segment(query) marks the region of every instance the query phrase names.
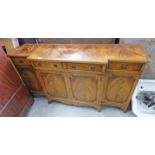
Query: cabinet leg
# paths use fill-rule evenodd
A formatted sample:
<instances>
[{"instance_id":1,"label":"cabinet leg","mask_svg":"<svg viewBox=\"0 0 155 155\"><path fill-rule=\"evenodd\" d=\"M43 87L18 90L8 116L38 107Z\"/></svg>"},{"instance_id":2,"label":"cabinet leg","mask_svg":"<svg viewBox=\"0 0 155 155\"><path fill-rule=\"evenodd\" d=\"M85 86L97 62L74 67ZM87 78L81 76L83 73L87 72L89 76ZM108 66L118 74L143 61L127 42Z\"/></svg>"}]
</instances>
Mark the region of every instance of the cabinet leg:
<instances>
[{"instance_id":1,"label":"cabinet leg","mask_svg":"<svg viewBox=\"0 0 155 155\"><path fill-rule=\"evenodd\" d=\"M50 99L48 99L48 104L51 104L52 102L52 100Z\"/></svg>"},{"instance_id":2,"label":"cabinet leg","mask_svg":"<svg viewBox=\"0 0 155 155\"><path fill-rule=\"evenodd\" d=\"M98 112L102 111L101 110L101 106L97 106L95 107Z\"/></svg>"},{"instance_id":3,"label":"cabinet leg","mask_svg":"<svg viewBox=\"0 0 155 155\"><path fill-rule=\"evenodd\" d=\"M122 112L127 112L128 108L128 105L125 105L120 108L124 111Z\"/></svg>"},{"instance_id":4,"label":"cabinet leg","mask_svg":"<svg viewBox=\"0 0 155 155\"><path fill-rule=\"evenodd\" d=\"M32 98L30 104L32 106L34 102L34 98Z\"/></svg>"},{"instance_id":5,"label":"cabinet leg","mask_svg":"<svg viewBox=\"0 0 155 155\"><path fill-rule=\"evenodd\" d=\"M51 104L51 101L48 101L48 104Z\"/></svg>"}]
</instances>

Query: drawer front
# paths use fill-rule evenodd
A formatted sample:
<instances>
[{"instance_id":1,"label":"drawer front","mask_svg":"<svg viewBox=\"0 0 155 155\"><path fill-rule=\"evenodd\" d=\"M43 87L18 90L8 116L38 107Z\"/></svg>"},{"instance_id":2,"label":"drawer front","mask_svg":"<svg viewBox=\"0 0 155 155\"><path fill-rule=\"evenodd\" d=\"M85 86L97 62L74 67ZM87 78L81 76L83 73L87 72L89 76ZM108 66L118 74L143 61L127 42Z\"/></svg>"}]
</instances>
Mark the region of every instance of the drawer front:
<instances>
[{"instance_id":1,"label":"drawer front","mask_svg":"<svg viewBox=\"0 0 155 155\"><path fill-rule=\"evenodd\" d=\"M25 58L12 58L13 61L15 65L31 65L29 61Z\"/></svg>"},{"instance_id":2,"label":"drawer front","mask_svg":"<svg viewBox=\"0 0 155 155\"><path fill-rule=\"evenodd\" d=\"M37 68L44 69L42 68L47 69L62 69L63 68L61 63L55 62L45 62L39 61L41 62L33 62L33 66L36 68Z\"/></svg>"},{"instance_id":3,"label":"drawer front","mask_svg":"<svg viewBox=\"0 0 155 155\"><path fill-rule=\"evenodd\" d=\"M108 67L108 69L116 70L120 70L133 71L141 71L141 69L143 65L144 64L132 63L127 63L123 62L125 63L121 62L109 62Z\"/></svg>"},{"instance_id":4,"label":"drawer front","mask_svg":"<svg viewBox=\"0 0 155 155\"><path fill-rule=\"evenodd\" d=\"M101 72L102 70L102 65L90 64L84 64L72 63L68 63L67 65L67 69L74 70L79 70L88 71L97 72Z\"/></svg>"}]
</instances>

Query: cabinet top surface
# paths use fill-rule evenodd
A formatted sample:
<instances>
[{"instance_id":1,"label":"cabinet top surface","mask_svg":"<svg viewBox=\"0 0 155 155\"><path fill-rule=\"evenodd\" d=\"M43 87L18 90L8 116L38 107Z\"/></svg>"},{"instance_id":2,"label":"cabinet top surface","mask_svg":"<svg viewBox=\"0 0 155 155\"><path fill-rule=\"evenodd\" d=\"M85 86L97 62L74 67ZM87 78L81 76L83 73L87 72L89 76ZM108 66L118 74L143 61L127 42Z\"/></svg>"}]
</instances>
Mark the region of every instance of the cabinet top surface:
<instances>
[{"instance_id":1,"label":"cabinet top surface","mask_svg":"<svg viewBox=\"0 0 155 155\"><path fill-rule=\"evenodd\" d=\"M34 44L25 44L15 49L8 53L9 56L18 57L28 57L29 56L36 45Z\"/></svg>"},{"instance_id":2,"label":"cabinet top surface","mask_svg":"<svg viewBox=\"0 0 155 155\"><path fill-rule=\"evenodd\" d=\"M97 63L101 63L103 64L108 62L109 61L115 61L140 62L144 63L148 62L148 58L145 54L143 50L140 45L116 44L41 44L33 46L29 44L25 44L25 45L20 48L19 48L18 52L12 52L7 55L12 56L24 56L24 55L28 56L28 59L33 60L55 61L74 62L83 62L85 63L90 62ZM22 50L22 48L24 49L26 50Z\"/></svg>"}]
</instances>

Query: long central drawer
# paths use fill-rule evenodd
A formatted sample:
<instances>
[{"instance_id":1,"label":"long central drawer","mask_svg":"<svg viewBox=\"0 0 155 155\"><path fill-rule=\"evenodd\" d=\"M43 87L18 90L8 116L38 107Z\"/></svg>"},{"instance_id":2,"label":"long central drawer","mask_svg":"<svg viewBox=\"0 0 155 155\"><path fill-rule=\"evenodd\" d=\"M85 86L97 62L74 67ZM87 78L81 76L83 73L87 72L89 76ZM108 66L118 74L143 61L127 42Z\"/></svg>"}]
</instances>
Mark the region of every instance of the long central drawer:
<instances>
[{"instance_id":1,"label":"long central drawer","mask_svg":"<svg viewBox=\"0 0 155 155\"><path fill-rule=\"evenodd\" d=\"M101 72L102 70L102 65L94 64L89 64L75 63L67 63L66 67L68 68L66 69L75 70L89 71L96 72Z\"/></svg>"},{"instance_id":2,"label":"long central drawer","mask_svg":"<svg viewBox=\"0 0 155 155\"><path fill-rule=\"evenodd\" d=\"M49 62L37 61L33 61L32 64L34 68L39 69L49 69L47 70L64 69L82 71L100 72L102 72L102 65L100 64L95 64L79 63L69 63L65 62L67 63L57 62Z\"/></svg>"},{"instance_id":3,"label":"long central drawer","mask_svg":"<svg viewBox=\"0 0 155 155\"><path fill-rule=\"evenodd\" d=\"M33 61L32 64L34 68L43 69L62 69L63 67L62 63L56 62L49 62L37 61Z\"/></svg>"}]
</instances>

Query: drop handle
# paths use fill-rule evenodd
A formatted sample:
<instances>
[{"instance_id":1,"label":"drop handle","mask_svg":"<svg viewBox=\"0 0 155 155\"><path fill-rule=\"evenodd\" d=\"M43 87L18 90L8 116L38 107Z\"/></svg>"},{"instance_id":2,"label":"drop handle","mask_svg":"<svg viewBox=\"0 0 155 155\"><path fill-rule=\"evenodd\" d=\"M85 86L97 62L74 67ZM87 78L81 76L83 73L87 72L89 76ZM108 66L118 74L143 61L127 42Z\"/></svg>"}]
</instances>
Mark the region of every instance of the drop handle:
<instances>
[{"instance_id":1,"label":"drop handle","mask_svg":"<svg viewBox=\"0 0 155 155\"><path fill-rule=\"evenodd\" d=\"M123 69L127 69L127 64L122 64L120 67L120 69L125 70Z\"/></svg>"},{"instance_id":2,"label":"drop handle","mask_svg":"<svg viewBox=\"0 0 155 155\"><path fill-rule=\"evenodd\" d=\"M76 69L76 66L74 65L73 64L71 68L73 69Z\"/></svg>"},{"instance_id":3,"label":"drop handle","mask_svg":"<svg viewBox=\"0 0 155 155\"><path fill-rule=\"evenodd\" d=\"M96 71L96 68L93 66L91 66L90 69L92 71Z\"/></svg>"},{"instance_id":4,"label":"drop handle","mask_svg":"<svg viewBox=\"0 0 155 155\"><path fill-rule=\"evenodd\" d=\"M54 67L57 68L59 66L56 64L54 64Z\"/></svg>"},{"instance_id":5,"label":"drop handle","mask_svg":"<svg viewBox=\"0 0 155 155\"><path fill-rule=\"evenodd\" d=\"M37 66L42 67L42 64L40 63L37 64L39 65Z\"/></svg>"}]
</instances>

